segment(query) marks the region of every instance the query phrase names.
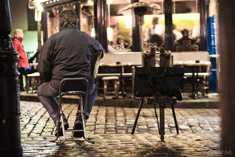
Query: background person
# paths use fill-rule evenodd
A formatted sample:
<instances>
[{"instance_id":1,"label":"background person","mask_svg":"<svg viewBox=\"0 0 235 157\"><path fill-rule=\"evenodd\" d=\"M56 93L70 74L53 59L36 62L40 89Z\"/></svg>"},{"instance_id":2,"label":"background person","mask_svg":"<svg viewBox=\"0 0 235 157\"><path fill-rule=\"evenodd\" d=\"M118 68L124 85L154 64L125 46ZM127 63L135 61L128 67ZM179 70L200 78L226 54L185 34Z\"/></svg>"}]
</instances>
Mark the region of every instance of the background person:
<instances>
[{"instance_id":1,"label":"background person","mask_svg":"<svg viewBox=\"0 0 235 157\"><path fill-rule=\"evenodd\" d=\"M190 42L191 40L191 44L197 43L196 42L196 40L189 38L189 33L188 29L182 29L181 32L183 37L181 39L177 40L177 44L183 45L183 41L189 40Z\"/></svg>"},{"instance_id":2,"label":"background person","mask_svg":"<svg viewBox=\"0 0 235 157\"><path fill-rule=\"evenodd\" d=\"M78 30L78 18L75 11L71 10L65 10L61 12L59 20L60 28L60 32L53 35L46 41L42 49L38 64L38 71L40 72L40 76L44 83L39 86L38 91L38 96L43 106L44 106L56 125L57 125L58 104L55 98L59 93L59 84L61 80L65 78L69 78L84 77L88 79L89 83L89 87L88 102L86 105L86 119L88 119L96 98L96 86L94 82L94 79L91 73L91 61L93 56L98 54L101 51L103 51L101 44L89 35L82 31ZM82 124L81 111L78 109L76 119L74 123L74 129L78 130L83 129ZM62 114L64 121L65 129L69 128L67 120L64 114ZM74 132L74 137L83 137L83 132ZM59 135L62 135L62 130L60 125Z\"/></svg>"},{"instance_id":3,"label":"background person","mask_svg":"<svg viewBox=\"0 0 235 157\"><path fill-rule=\"evenodd\" d=\"M176 25L175 24L171 25L173 26L173 29L174 41L180 40L178 39L182 38L182 33L180 32L176 29Z\"/></svg>"},{"instance_id":4,"label":"background person","mask_svg":"<svg viewBox=\"0 0 235 157\"><path fill-rule=\"evenodd\" d=\"M23 75L24 75L27 81L27 72L26 74L24 70L25 68L29 69L29 65L28 58L24 49L24 46L22 40L23 42L23 33L22 29L16 29L14 32L13 45L18 54L20 59L18 65L19 63L19 67L20 77L19 75L20 83L20 89L21 91L25 90L24 84L23 81Z\"/></svg>"},{"instance_id":5,"label":"background person","mask_svg":"<svg viewBox=\"0 0 235 157\"><path fill-rule=\"evenodd\" d=\"M162 38L163 40L164 34L164 27L161 25L159 25L159 18L157 17L153 17L152 22L152 26L150 26L150 27L146 29L145 34L145 39L148 43L149 41L150 40L152 35L155 34L156 34Z\"/></svg>"},{"instance_id":6,"label":"background person","mask_svg":"<svg viewBox=\"0 0 235 157\"><path fill-rule=\"evenodd\" d=\"M122 50L129 47L129 45L128 41L124 40L124 37L122 35L118 35L116 42L117 46L116 47L117 50Z\"/></svg>"}]
</instances>

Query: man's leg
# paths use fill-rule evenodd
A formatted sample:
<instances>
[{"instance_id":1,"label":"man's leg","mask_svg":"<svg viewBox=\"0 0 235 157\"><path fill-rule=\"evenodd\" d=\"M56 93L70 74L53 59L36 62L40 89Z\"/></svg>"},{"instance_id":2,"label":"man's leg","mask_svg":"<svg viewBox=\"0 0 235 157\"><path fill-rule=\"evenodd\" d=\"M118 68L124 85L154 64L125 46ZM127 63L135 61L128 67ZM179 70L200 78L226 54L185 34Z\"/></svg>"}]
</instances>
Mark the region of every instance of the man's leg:
<instances>
[{"instance_id":1,"label":"man's leg","mask_svg":"<svg viewBox=\"0 0 235 157\"><path fill-rule=\"evenodd\" d=\"M97 89L95 84L93 84L93 88L92 89L88 95L88 98L87 103L85 107L86 113L86 119L88 119L93 106L94 105L97 94L97 90L95 89ZM81 114L80 105L79 103L77 115L80 115ZM83 97L83 100L85 100L85 97Z\"/></svg>"},{"instance_id":2,"label":"man's leg","mask_svg":"<svg viewBox=\"0 0 235 157\"><path fill-rule=\"evenodd\" d=\"M51 87L49 82L47 82L43 83L43 84L39 86L37 93L39 99L44 107L47 111L54 122L58 121L57 120L58 110L58 104L55 98L54 97L58 95L58 91L52 87Z\"/></svg>"},{"instance_id":3,"label":"man's leg","mask_svg":"<svg viewBox=\"0 0 235 157\"><path fill-rule=\"evenodd\" d=\"M25 90L23 84L23 74L24 68L19 68L20 76L19 74L20 86L20 90L23 91Z\"/></svg>"},{"instance_id":4,"label":"man's leg","mask_svg":"<svg viewBox=\"0 0 235 157\"><path fill-rule=\"evenodd\" d=\"M89 94L88 93L88 98L86 108L86 116L87 118L85 119L88 119L91 111L96 99L97 93L97 89L95 84L93 84L93 88Z\"/></svg>"},{"instance_id":5,"label":"man's leg","mask_svg":"<svg viewBox=\"0 0 235 157\"><path fill-rule=\"evenodd\" d=\"M85 118L88 119L93 106L94 105L97 93L96 86L97 85L93 84L93 88L89 94L88 95L88 101L85 108L86 108L86 114ZM82 120L80 106L79 104L77 115L76 118L74 125L74 129L78 130L82 130L83 129ZM83 136L83 132L74 132L74 137L81 137ZM84 98L83 99L84 101Z\"/></svg>"},{"instance_id":6,"label":"man's leg","mask_svg":"<svg viewBox=\"0 0 235 157\"><path fill-rule=\"evenodd\" d=\"M38 93L38 97L44 107L47 111L54 122L57 126L58 114L58 104L55 98L58 94L58 91L52 87L51 87L49 82L46 82L39 86L37 93ZM64 120L64 124L65 130L67 130L69 126L66 118L64 114L62 113L63 118ZM59 136L61 136L63 135L61 127L59 131ZM57 133L56 131L56 135L57 137Z\"/></svg>"}]
</instances>

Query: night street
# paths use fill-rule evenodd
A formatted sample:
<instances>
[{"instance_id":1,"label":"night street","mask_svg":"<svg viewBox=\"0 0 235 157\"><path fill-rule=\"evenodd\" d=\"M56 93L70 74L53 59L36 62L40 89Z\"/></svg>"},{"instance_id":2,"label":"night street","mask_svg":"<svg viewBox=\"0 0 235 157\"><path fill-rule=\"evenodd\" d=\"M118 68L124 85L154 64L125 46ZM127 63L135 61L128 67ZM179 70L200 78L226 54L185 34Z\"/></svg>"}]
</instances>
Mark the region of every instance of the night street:
<instances>
[{"instance_id":1,"label":"night street","mask_svg":"<svg viewBox=\"0 0 235 157\"><path fill-rule=\"evenodd\" d=\"M138 108L120 107L94 106L90 119L87 122L87 129L88 135L96 144L90 144L82 138L73 138L72 133L66 133L67 137L66 142L60 146L55 143L50 142L50 140L54 139L54 126L53 122L49 117L42 105L38 102L31 102L21 101L21 138L23 150L23 156L155 156L164 156L168 157L173 156L221 156L223 152L220 149L220 124L219 109L208 109L204 108L200 109L191 109L177 108L175 109L180 131L179 135L176 134L174 122L170 107L165 110L166 115L165 120L165 142L161 142L158 132L156 120L153 108L143 108L139 118L135 134L131 136L131 132ZM68 118L70 127L73 127L76 113L76 104L64 104L63 106L65 115L69 115ZM232 153L228 151L227 154Z\"/></svg>"}]
</instances>

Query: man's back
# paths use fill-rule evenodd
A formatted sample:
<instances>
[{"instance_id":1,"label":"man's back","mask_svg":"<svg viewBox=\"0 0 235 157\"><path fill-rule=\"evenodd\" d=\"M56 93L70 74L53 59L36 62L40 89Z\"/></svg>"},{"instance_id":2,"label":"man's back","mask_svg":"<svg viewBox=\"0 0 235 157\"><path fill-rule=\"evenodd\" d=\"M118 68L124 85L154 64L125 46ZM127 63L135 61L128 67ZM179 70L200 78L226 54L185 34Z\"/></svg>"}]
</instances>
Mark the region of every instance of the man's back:
<instances>
[{"instance_id":1,"label":"man's back","mask_svg":"<svg viewBox=\"0 0 235 157\"><path fill-rule=\"evenodd\" d=\"M78 30L77 27L67 27L61 31L51 36L45 44L42 51L41 61L39 61L39 72L42 73L42 77L45 77L45 80L60 80L64 78L73 77L86 77L88 80L93 82L91 76L91 59L93 55L97 54L99 50L102 50L102 47L96 40L85 33ZM45 71L47 73L51 73L51 79L46 75L44 75ZM52 83L56 89L58 87L57 83ZM45 62L48 66L43 65ZM40 62L44 62L42 65Z\"/></svg>"}]
</instances>

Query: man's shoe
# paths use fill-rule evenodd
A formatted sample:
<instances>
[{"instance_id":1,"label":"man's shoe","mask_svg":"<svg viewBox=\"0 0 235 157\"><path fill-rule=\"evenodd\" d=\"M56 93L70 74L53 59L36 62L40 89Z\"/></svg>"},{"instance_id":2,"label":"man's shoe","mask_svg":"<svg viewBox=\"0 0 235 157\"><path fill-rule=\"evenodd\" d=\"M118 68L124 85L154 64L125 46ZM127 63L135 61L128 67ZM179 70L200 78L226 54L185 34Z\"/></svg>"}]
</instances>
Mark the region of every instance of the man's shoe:
<instances>
[{"instance_id":1,"label":"man's shoe","mask_svg":"<svg viewBox=\"0 0 235 157\"><path fill-rule=\"evenodd\" d=\"M78 114L76 118L76 120L74 124L74 130L83 130L83 125L82 120L81 116L82 118L81 114ZM83 137L84 133L83 131L78 131L80 132L74 132L73 135L75 137Z\"/></svg>"},{"instance_id":2,"label":"man's shoe","mask_svg":"<svg viewBox=\"0 0 235 157\"><path fill-rule=\"evenodd\" d=\"M69 123L68 125L67 119L64 119L64 127L66 131L69 127ZM61 127L62 122L60 122L59 135L59 136L63 136L62 125ZM56 127L55 136L57 136L57 127L58 123L56 121Z\"/></svg>"},{"instance_id":3,"label":"man's shoe","mask_svg":"<svg viewBox=\"0 0 235 157\"><path fill-rule=\"evenodd\" d=\"M24 91L28 90L24 87L20 88L20 91Z\"/></svg>"}]
</instances>

